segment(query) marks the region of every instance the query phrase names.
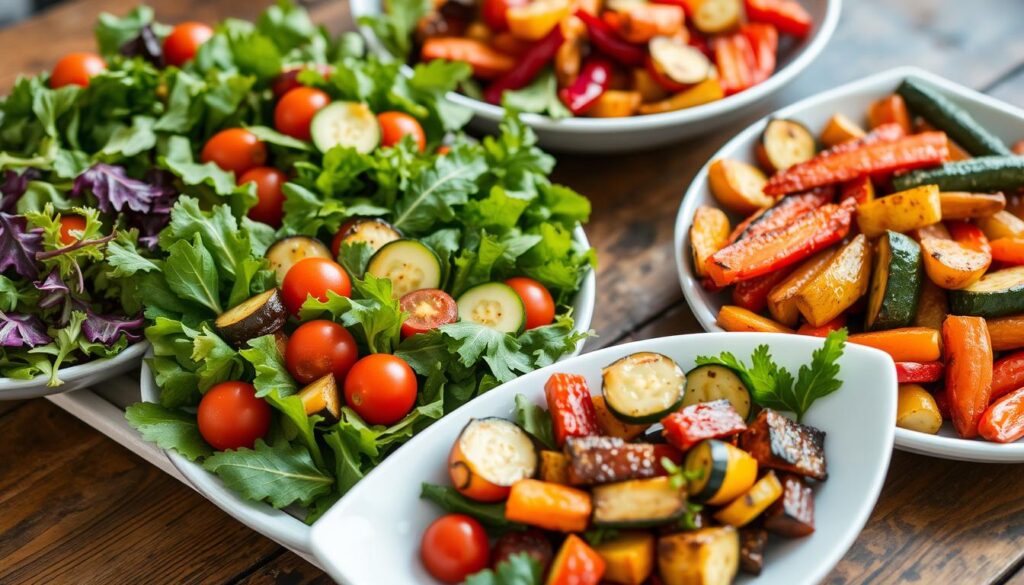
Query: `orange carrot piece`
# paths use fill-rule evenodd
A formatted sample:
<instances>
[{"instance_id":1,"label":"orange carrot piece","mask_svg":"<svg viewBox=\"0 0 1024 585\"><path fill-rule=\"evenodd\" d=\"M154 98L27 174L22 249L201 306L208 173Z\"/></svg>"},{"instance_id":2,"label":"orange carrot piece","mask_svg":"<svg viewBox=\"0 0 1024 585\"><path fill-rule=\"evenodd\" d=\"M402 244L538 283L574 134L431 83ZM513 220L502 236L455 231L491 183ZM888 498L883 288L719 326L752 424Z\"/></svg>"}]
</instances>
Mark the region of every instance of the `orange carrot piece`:
<instances>
[{"instance_id":1,"label":"orange carrot piece","mask_svg":"<svg viewBox=\"0 0 1024 585\"><path fill-rule=\"evenodd\" d=\"M987 325L991 339L993 350L998 351L1002 351L1020 348L1024 347L1024 314L988 319Z\"/></svg>"},{"instance_id":2,"label":"orange carrot piece","mask_svg":"<svg viewBox=\"0 0 1024 585\"><path fill-rule=\"evenodd\" d=\"M911 134L911 120L909 111L903 98L899 94L894 94L875 102L869 107L868 114L868 119L870 127L874 128L887 123L895 123L900 125L907 134Z\"/></svg>"},{"instance_id":3,"label":"orange carrot piece","mask_svg":"<svg viewBox=\"0 0 1024 585\"><path fill-rule=\"evenodd\" d=\"M907 327L875 332L854 334L849 336L848 342L871 347L887 352L897 362L929 362L941 359L940 342L939 332L934 329L923 327Z\"/></svg>"},{"instance_id":4,"label":"orange carrot piece","mask_svg":"<svg viewBox=\"0 0 1024 585\"><path fill-rule=\"evenodd\" d=\"M993 363L993 379L990 400L995 400L1019 388L1024 387L1024 351L1019 351L1003 357Z\"/></svg>"},{"instance_id":5,"label":"orange carrot piece","mask_svg":"<svg viewBox=\"0 0 1024 585\"><path fill-rule=\"evenodd\" d=\"M656 36L672 36L683 30L684 12L681 6L661 4L636 4L619 13L617 32L624 40L635 43L644 43Z\"/></svg>"},{"instance_id":6,"label":"orange carrot piece","mask_svg":"<svg viewBox=\"0 0 1024 585\"><path fill-rule=\"evenodd\" d=\"M965 439L977 437L979 422L989 404L992 386L993 352L990 337L984 319L980 317L960 316L948 316L943 325L943 340L946 356L945 386L949 400L951 417L958 434Z\"/></svg>"},{"instance_id":7,"label":"orange carrot piece","mask_svg":"<svg viewBox=\"0 0 1024 585\"><path fill-rule=\"evenodd\" d=\"M775 321L738 306L726 305L720 309L717 320L718 325L727 331L734 332L761 332L794 333L793 330Z\"/></svg>"},{"instance_id":8,"label":"orange carrot piece","mask_svg":"<svg viewBox=\"0 0 1024 585\"><path fill-rule=\"evenodd\" d=\"M994 240L990 243L992 259L1009 264L1018 265L1024 265L1024 237L1005 237Z\"/></svg>"},{"instance_id":9,"label":"orange carrot piece","mask_svg":"<svg viewBox=\"0 0 1024 585\"><path fill-rule=\"evenodd\" d=\"M522 523L548 530L566 532L580 532L586 529L592 509L590 495L585 491L563 485L531 479L524 479L513 484L506 504L505 515L508 520Z\"/></svg>"},{"instance_id":10,"label":"orange carrot piece","mask_svg":"<svg viewBox=\"0 0 1024 585\"><path fill-rule=\"evenodd\" d=\"M426 61L437 59L466 62L472 67L475 76L484 79L492 79L509 71L516 65L516 61L513 57L499 52L490 46L480 41L467 38L444 37L428 38L421 49L421 60Z\"/></svg>"},{"instance_id":11,"label":"orange carrot piece","mask_svg":"<svg viewBox=\"0 0 1024 585\"><path fill-rule=\"evenodd\" d=\"M1004 396L992 404L984 413L979 424L979 434L987 440L1000 443L1009 443L1017 441L1024 436L1024 387Z\"/></svg>"}]
</instances>

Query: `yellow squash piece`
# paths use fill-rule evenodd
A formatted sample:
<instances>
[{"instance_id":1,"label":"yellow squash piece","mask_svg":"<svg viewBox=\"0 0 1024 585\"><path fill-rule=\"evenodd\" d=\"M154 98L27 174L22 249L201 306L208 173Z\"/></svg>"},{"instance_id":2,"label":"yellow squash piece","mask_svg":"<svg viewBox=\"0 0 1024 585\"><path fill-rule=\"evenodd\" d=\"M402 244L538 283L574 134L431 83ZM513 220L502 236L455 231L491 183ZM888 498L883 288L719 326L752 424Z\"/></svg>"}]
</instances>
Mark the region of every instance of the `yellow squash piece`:
<instances>
[{"instance_id":1,"label":"yellow squash piece","mask_svg":"<svg viewBox=\"0 0 1024 585\"><path fill-rule=\"evenodd\" d=\"M969 249L952 240L926 237L921 242L925 271L931 281L942 288L953 290L965 288L978 281L984 274L991 263L991 255Z\"/></svg>"},{"instance_id":2,"label":"yellow squash piece","mask_svg":"<svg viewBox=\"0 0 1024 585\"><path fill-rule=\"evenodd\" d=\"M605 570L602 580L622 585L642 585L653 572L655 556L655 536L649 532L626 532L614 539L596 546L594 550L600 555L605 562Z\"/></svg>"},{"instance_id":3,"label":"yellow squash piece","mask_svg":"<svg viewBox=\"0 0 1024 585\"><path fill-rule=\"evenodd\" d=\"M657 102L663 100L668 96L668 92L659 84L654 79L645 68L636 68L632 70L633 78L633 89L641 94L642 100L645 104L652 102Z\"/></svg>"},{"instance_id":4,"label":"yellow squash piece","mask_svg":"<svg viewBox=\"0 0 1024 585\"><path fill-rule=\"evenodd\" d=\"M918 384L901 384L898 391L897 414L896 423L898 427L929 434L936 434L942 425L942 418L933 395Z\"/></svg>"},{"instance_id":5,"label":"yellow squash piece","mask_svg":"<svg viewBox=\"0 0 1024 585\"><path fill-rule=\"evenodd\" d=\"M843 114L837 113L831 117L822 131L820 139L824 146L830 148L838 144L857 138L863 137L866 133L860 126Z\"/></svg>"},{"instance_id":6,"label":"yellow squash piece","mask_svg":"<svg viewBox=\"0 0 1024 585\"><path fill-rule=\"evenodd\" d=\"M729 220L725 213L718 208L707 206L700 206L696 212L689 232L692 255L695 269L698 275L702 277L707 276L706 267L708 258L725 246L729 238L731 228Z\"/></svg>"},{"instance_id":7,"label":"yellow squash piece","mask_svg":"<svg viewBox=\"0 0 1024 585\"><path fill-rule=\"evenodd\" d=\"M794 327L798 324L800 313L796 303L796 296L804 286L826 268L835 254L836 249L826 249L805 260L795 271L771 290L768 296L768 307L771 314L778 322L790 327Z\"/></svg>"},{"instance_id":8,"label":"yellow squash piece","mask_svg":"<svg viewBox=\"0 0 1024 585\"><path fill-rule=\"evenodd\" d=\"M657 546L657 557L660 577L664 585L731 585L738 571L740 550L738 532L731 526L703 528L695 531L678 533L660 537Z\"/></svg>"},{"instance_id":9,"label":"yellow squash piece","mask_svg":"<svg viewBox=\"0 0 1024 585\"><path fill-rule=\"evenodd\" d=\"M636 91L608 90L603 93L594 104L584 113L588 116L601 118L624 117L632 116L640 105L642 100L641 94Z\"/></svg>"},{"instance_id":10,"label":"yellow squash piece","mask_svg":"<svg viewBox=\"0 0 1024 585\"><path fill-rule=\"evenodd\" d=\"M569 0L535 0L523 5L510 7L506 12L510 32L516 37L528 41L538 41L544 37L570 13L571 5Z\"/></svg>"},{"instance_id":11,"label":"yellow squash piece","mask_svg":"<svg viewBox=\"0 0 1024 585\"><path fill-rule=\"evenodd\" d=\"M867 293L870 280L871 264L871 247L864 234L860 234L839 250L823 270L807 282L795 296L795 302L798 309L808 323L816 327L823 325L837 317Z\"/></svg>"},{"instance_id":12,"label":"yellow squash piece","mask_svg":"<svg viewBox=\"0 0 1024 585\"><path fill-rule=\"evenodd\" d=\"M724 524L739 528L751 522L763 512L783 494L783 486L773 471L769 471L744 494L716 513L715 518Z\"/></svg>"},{"instance_id":13,"label":"yellow squash piece","mask_svg":"<svg viewBox=\"0 0 1024 585\"><path fill-rule=\"evenodd\" d=\"M611 412L607 406L604 396L593 396L592 400L594 407L598 425L601 430L603 435L620 438L626 441L630 441L640 436L648 429L650 425L642 424L631 424L624 422L619 419Z\"/></svg>"},{"instance_id":14,"label":"yellow squash piece","mask_svg":"<svg viewBox=\"0 0 1024 585\"><path fill-rule=\"evenodd\" d=\"M703 81L683 91L662 100L651 103L646 103L640 106L638 111L642 114L654 114L684 109L723 99L725 94L718 77L709 77Z\"/></svg>"},{"instance_id":15,"label":"yellow squash piece","mask_svg":"<svg viewBox=\"0 0 1024 585\"><path fill-rule=\"evenodd\" d=\"M569 485L568 474L569 458L563 453L559 451L545 450L540 451L540 459L539 476L542 481L565 485Z\"/></svg>"},{"instance_id":16,"label":"yellow squash piece","mask_svg":"<svg viewBox=\"0 0 1024 585\"><path fill-rule=\"evenodd\" d=\"M741 161L729 159L718 159L711 164L708 172L710 189L717 200L725 207L739 214L748 215L762 208L772 205L773 199L762 192L767 179L761 170L750 164Z\"/></svg>"},{"instance_id":17,"label":"yellow squash piece","mask_svg":"<svg viewBox=\"0 0 1024 585\"><path fill-rule=\"evenodd\" d=\"M1006 237L1019 237L1024 236L1024 219L1019 218L1010 212L1003 210L988 217L975 219L975 224L983 231L989 240L994 240Z\"/></svg>"},{"instance_id":18,"label":"yellow squash piece","mask_svg":"<svg viewBox=\"0 0 1024 585\"><path fill-rule=\"evenodd\" d=\"M943 220L967 219L989 217L1003 210L1007 203L1006 198L1002 193L989 194L985 193L957 192L940 192L940 200Z\"/></svg>"},{"instance_id":19,"label":"yellow squash piece","mask_svg":"<svg viewBox=\"0 0 1024 585\"><path fill-rule=\"evenodd\" d=\"M857 209L857 220L861 232L871 239L889 230L905 232L939 222L942 218L941 202L938 187L934 185L925 185L887 196L859 205Z\"/></svg>"}]
</instances>

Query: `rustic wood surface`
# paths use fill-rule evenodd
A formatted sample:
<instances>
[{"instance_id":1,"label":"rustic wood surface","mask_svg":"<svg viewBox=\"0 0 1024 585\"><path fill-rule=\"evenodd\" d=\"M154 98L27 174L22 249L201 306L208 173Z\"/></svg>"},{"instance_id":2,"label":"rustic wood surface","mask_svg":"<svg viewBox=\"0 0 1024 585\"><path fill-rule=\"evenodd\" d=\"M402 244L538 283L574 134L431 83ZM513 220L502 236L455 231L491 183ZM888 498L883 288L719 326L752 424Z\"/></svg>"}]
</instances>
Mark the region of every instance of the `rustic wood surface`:
<instances>
[{"instance_id":1,"label":"rustic wood surface","mask_svg":"<svg viewBox=\"0 0 1024 585\"><path fill-rule=\"evenodd\" d=\"M700 330L682 299L673 266L672 229L680 198L695 172L733 133L764 113L804 96L892 66L918 65L1017 105L1024 105L1024 37L1018 33L1024 18L1024 3L1008 0L847 0L840 26L830 46L811 67L777 97L717 133L655 152L605 157L560 156L556 178L591 196L595 211L587 231L600 256L598 308L593 325L600 336L588 345L589 350L625 341ZM237 523L201 497L48 402L40 400L24 403L0 403L0 544L0 583L226 583L269 584L330 583L326 576L294 554ZM896 452L880 501L862 534L827 583L935 583L1024 585L1024 466L981 465L937 460ZM134 0L74 0L0 33L0 88L9 88L18 74L36 72L51 65L62 53L91 47L91 26L98 11L126 12ZM253 18L266 3L247 0L150 0L162 21L215 20L228 16ZM344 1L307 1L316 19L334 31L352 28Z\"/></svg>"}]
</instances>

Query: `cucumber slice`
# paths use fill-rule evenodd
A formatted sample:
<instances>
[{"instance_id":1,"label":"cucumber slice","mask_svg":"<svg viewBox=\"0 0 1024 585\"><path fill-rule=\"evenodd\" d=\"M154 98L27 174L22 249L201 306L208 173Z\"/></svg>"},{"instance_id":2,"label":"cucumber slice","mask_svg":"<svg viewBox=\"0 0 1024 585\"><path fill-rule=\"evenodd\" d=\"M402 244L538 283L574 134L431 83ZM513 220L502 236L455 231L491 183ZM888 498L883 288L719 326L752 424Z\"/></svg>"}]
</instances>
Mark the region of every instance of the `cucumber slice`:
<instances>
[{"instance_id":1,"label":"cucumber slice","mask_svg":"<svg viewBox=\"0 0 1024 585\"><path fill-rule=\"evenodd\" d=\"M638 352L622 358L603 369L603 392L608 409L619 419L629 423L639 424L656 422L679 407L683 402L686 383L686 377L675 361L661 354L650 352Z\"/></svg>"},{"instance_id":2,"label":"cucumber slice","mask_svg":"<svg viewBox=\"0 0 1024 585\"><path fill-rule=\"evenodd\" d=\"M376 117L366 104L356 102L336 101L321 109L312 119L310 129L312 140L320 152L325 152L336 146L349 147L361 153L369 153L377 147L380 141L380 128Z\"/></svg>"},{"instance_id":3,"label":"cucumber slice","mask_svg":"<svg viewBox=\"0 0 1024 585\"><path fill-rule=\"evenodd\" d=\"M526 317L525 308L519 295L509 286L503 283L494 282L481 284L471 288L462 294L457 301L458 311L460 320L479 324L506 333L519 333L525 325Z\"/></svg>"},{"instance_id":4,"label":"cucumber slice","mask_svg":"<svg viewBox=\"0 0 1024 585\"><path fill-rule=\"evenodd\" d=\"M724 366L710 364L696 367L686 373L686 383L685 394L682 405L686 406L723 399L728 400L737 413L746 421L749 417L752 403L750 393L743 381L734 371Z\"/></svg>"},{"instance_id":5,"label":"cucumber slice","mask_svg":"<svg viewBox=\"0 0 1024 585\"><path fill-rule=\"evenodd\" d=\"M866 329L871 330L889 329L909 326L913 321L916 312L922 284L922 258L920 246L910 237L894 231L886 231L879 240L877 247L876 260L868 301L866 320Z\"/></svg>"},{"instance_id":6,"label":"cucumber slice","mask_svg":"<svg viewBox=\"0 0 1024 585\"><path fill-rule=\"evenodd\" d=\"M957 315L970 315L990 318L1024 313L1024 266L1019 266L988 273L973 284L963 289L949 291L950 313Z\"/></svg>"},{"instance_id":7,"label":"cucumber slice","mask_svg":"<svg viewBox=\"0 0 1024 585\"><path fill-rule=\"evenodd\" d=\"M392 282L393 296L400 298L406 294L417 290L439 288L441 277L441 264L437 256L429 247L418 241L410 239L399 239L382 246L369 260L366 272L378 278L387 278Z\"/></svg>"}]
</instances>

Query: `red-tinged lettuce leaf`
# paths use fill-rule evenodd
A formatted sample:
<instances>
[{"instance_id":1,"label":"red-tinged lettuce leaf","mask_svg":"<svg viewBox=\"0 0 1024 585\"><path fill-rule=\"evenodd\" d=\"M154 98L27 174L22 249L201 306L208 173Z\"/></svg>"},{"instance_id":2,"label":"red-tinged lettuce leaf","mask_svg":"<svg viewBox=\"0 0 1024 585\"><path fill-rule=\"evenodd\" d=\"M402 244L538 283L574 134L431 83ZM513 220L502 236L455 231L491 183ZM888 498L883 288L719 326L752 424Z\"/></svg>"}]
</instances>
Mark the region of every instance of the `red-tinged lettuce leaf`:
<instances>
[{"instance_id":1,"label":"red-tinged lettuce leaf","mask_svg":"<svg viewBox=\"0 0 1024 585\"><path fill-rule=\"evenodd\" d=\"M142 213L161 213L163 208L167 206L167 198L174 194L168 186L152 184L128 177L123 167L98 162L81 174L75 179L71 193L72 197L81 197L88 191L92 192L97 199L99 209L104 212L113 212L132 211Z\"/></svg>"},{"instance_id":2,"label":"red-tinged lettuce leaf","mask_svg":"<svg viewBox=\"0 0 1024 585\"><path fill-rule=\"evenodd\" d=\"M70 290L60 275L60 269L55 267L42 281L36 281L33 283L36 289L44 293L37 304L42 309L48 309L56 306L68 298Z\"/></svg>"},{"instance_id":3,"label":"red-tinged lettuce leaf","mask_svg":"<svg viewBox=\"0 0 1024 585\"><path fill-rule=\"evenodd\" d=\"M27 230L27 220L23 217L0 212L0 272L5 272L13 267L14 272L25 278L36 278L38 275L35 254L42 251L42 230L35 229Z\"/></svg>"},{"instance_id":4,"label":"red-tinged lettuce leaf","mask_svg":"<svg viewBox=\"0 0 1024 585\"><path fill-rule=\"evenodd\" d=\"M0 182L0 212L11 213L15 211L17 203L27 190L28 182L39 178L43 175L38 169L30 168L19 174L13 170L5 171L2 182Z\"/></svg>"},{"instance_id":5,"label":"red-tinged lettuce leaf","mask_svg":"<svg viewBox=\"0 0 1024 585\"><path fill-rule=\"evenodd\" d=\"M134 318L129 318L117 315L97 314L87 308L86 318L82 324L82 332L89 342L101 343L108 348L117 343L123 334L129 342L137 341L142 338L141 330L145 320L141 315Z\"/></svg>"},{"instance_id":6,"label":"red-tinged lettuce leaf","mask_svg":"<svg viewBox=\"0 0 1024 585\"><path fill-rule=\"evenodd\" d=\"M160 231L170 223L170 214L177 196L176 190L173 186L174 175L161 169L151 169L146 176L146 182L161 190L161 194L151 201L151 208L149 212L139 212L129 211L125 213L127 227L138 229L139 233L138 242L150 249L156 248Z\"/></svg>"},{"instance_id":7,"label":"red-tinged lettuce leaf","mask_svg":"<svg viewBox=\"0 0 1024 585\"><path fill-rule=\"evenodd\" d=\"M46 344L53 340L46 334L46 327L38 316L14 314L0 312L0 346L7 347L34 347Z\"/></svg>"}]
</instances>

